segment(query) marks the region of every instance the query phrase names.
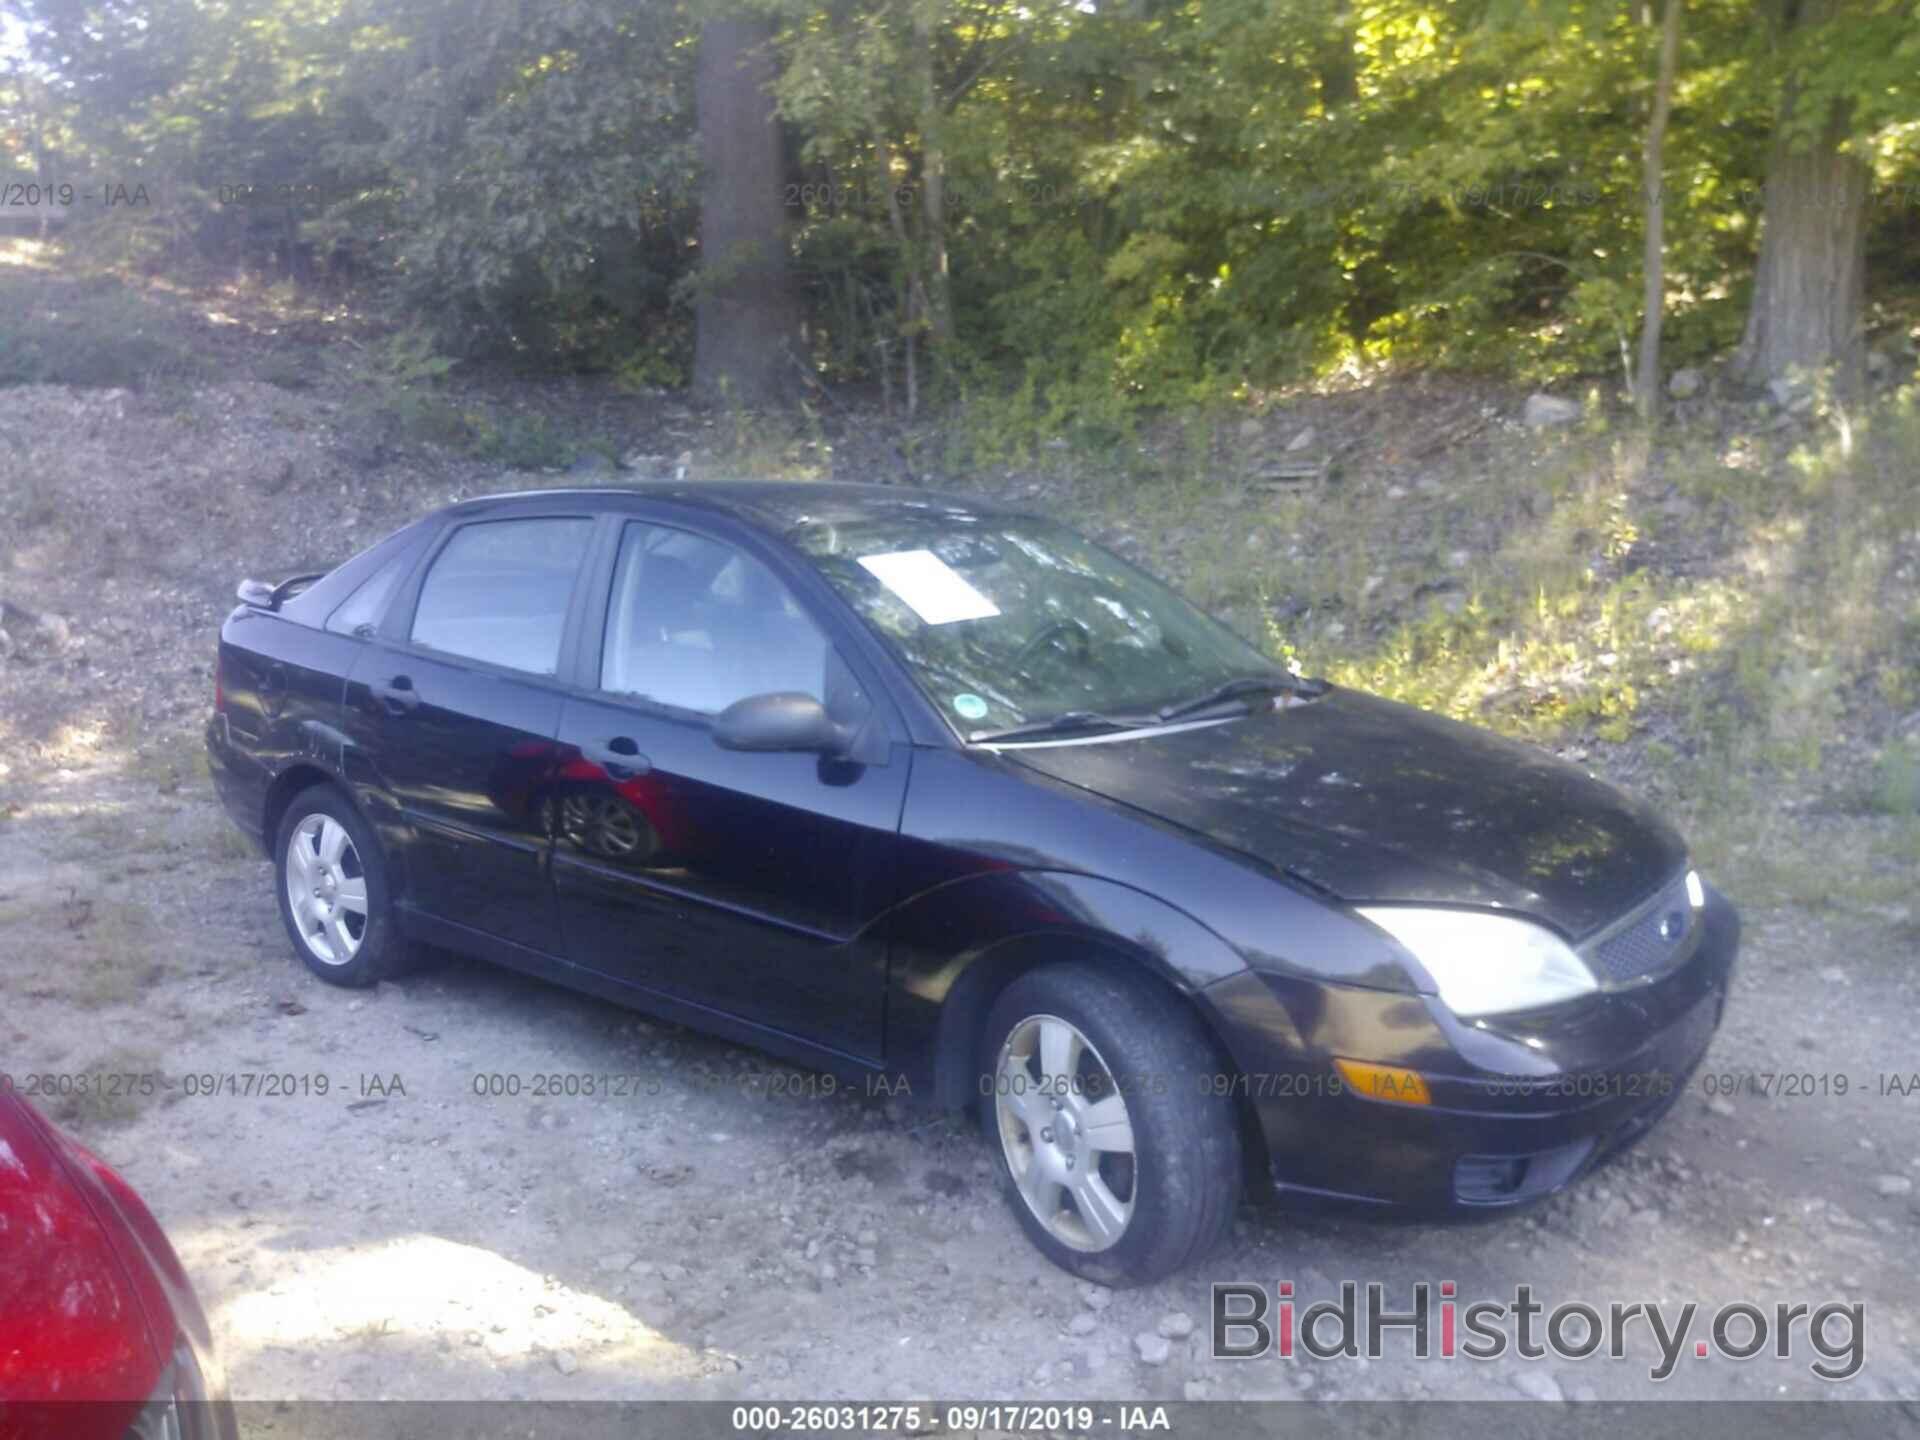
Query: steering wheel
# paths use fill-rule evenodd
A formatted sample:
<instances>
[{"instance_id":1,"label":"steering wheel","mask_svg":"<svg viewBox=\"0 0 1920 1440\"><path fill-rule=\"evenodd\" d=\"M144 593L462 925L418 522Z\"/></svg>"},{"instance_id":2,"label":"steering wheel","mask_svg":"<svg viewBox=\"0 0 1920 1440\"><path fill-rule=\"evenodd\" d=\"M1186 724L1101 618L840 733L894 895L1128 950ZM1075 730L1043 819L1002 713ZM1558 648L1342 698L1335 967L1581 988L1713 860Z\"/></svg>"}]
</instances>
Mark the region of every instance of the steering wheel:
<instances>
[{"instance_id":1,"label":"steering wheel","mask_svg":"<svg viewBox=\"0 0 1920 1440\"><path fill-rule=\"evenodd\" d=\"M1042 648L1058 638L1068 635L1077 635L1079 656L1084 660L1091 654L1092 635L1087 626L1079 619L1066 618L1049 622L1023 644L1010 663L1010 668L1017 672L1024 671L1026 665Z\"/></svg>"}]
</instances>

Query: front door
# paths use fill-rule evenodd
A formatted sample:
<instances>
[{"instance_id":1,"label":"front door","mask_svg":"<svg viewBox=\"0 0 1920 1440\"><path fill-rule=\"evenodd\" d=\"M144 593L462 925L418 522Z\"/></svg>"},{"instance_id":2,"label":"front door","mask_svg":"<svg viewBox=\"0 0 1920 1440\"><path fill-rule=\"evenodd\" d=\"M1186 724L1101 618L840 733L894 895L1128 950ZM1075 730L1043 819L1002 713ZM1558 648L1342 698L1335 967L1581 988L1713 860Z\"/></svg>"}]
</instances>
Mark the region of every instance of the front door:
<instances>
[{"instance_id":1,"label":"front door","mask_svg":"<svg viewBox=\"0 0 1920 1440\"><path fill-rule=\"evenodd\" d=\"M880 1057L885 953L865 932L891 900L893 854L910 761L909 746L883 741L867 763L806 753L746 753L721 749L711 735L713 717L736 700L768 692L802 692L821 700L842 724L880 723L872 699L819 626L767 565L734 545L685 529L636 521L624 527L612 575L595 689L566 699L560 719L561 762L551 799L556 839L553 870L568 958L634 985L752 1021L866 1060Z\"/></svg>"}]
</instances>

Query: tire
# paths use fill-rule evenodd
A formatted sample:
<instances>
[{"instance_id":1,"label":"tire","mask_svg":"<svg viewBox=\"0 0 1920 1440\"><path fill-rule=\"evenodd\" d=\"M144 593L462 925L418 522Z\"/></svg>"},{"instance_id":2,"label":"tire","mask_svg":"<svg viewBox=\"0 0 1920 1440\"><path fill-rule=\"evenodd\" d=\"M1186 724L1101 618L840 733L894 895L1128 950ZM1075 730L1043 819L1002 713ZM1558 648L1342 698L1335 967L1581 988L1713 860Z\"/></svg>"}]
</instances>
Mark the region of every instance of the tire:
<instances>
[{"instance_id":1,"label":"tire","mask_svg":"<svg viewBox=\"0 0 1920 1440\"><path fill-rule=\"evenodd\" d=\"M1218 1244L1230 1225L1242 1193L1242 1151L1232 1101L1206 1082L1219 1068L1214 1046L1197 1018L1143 978L1082 963L1063 963L1028 972L1007 986L989 1013L980 1059L982 1124L996 1157L1007 1200L1031 1240L1056 1265L1083 1278L1119 1288L1153 1283L1202 1258Z\"/></svg>"},{"instance_id":2,"label":"tire","mask_svg":"<svg viewBox=\"0 0 1920 1440\"><path fill-rule=\"evenodd\" d=\"M321 980L344 987L364 987L402 971L409 947L399 934L391 912L387 862L380 843L343 793L332 785L317 784L295 795L280 821L274 844L276 891L281 917L296 953Z\"/></svg>"}]
</instances>

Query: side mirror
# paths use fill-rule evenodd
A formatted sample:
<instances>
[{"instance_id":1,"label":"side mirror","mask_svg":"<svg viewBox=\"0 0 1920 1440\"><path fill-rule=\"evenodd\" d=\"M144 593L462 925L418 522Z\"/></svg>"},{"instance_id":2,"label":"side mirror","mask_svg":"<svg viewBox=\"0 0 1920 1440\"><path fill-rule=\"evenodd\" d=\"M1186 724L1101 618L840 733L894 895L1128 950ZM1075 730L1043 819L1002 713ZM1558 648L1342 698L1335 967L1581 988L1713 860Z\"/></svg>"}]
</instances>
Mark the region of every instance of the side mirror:
<instances>
[{"instance_id":1,"label":"side mirror","mask_svg":"<svg viewBox=\"0 0 1920 1440\"><path fill-rule=\"evenodd\" d=\"M723 748L744 751L798 751L831 754L841 752L848 739L817 698L795 691L748 696L730 705L717 716L713 726L714 741Z\"/></svg>"}]
</instances>

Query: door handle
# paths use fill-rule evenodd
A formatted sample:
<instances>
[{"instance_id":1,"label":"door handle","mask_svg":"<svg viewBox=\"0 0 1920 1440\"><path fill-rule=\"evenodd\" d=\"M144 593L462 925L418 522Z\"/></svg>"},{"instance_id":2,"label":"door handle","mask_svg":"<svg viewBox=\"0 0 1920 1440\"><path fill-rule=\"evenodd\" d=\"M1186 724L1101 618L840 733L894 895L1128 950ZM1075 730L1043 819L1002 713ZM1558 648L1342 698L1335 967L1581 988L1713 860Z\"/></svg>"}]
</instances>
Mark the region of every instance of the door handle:
<instances>
[{"instance_id":1,"label":"door handle","mask_svg":"<svg viewBox=\"0 0 1920 1440\"><path fill-rule=\"evenodd\" d=\"M616 736L606 741L581 747L582 756L598 765L614 780L630 779L650 772L651 764L647 757L641 754L634 739L626 736Z\"/></svg>"},{"instance_id":2,"label":"door handle","mask_svg":"<svg viewBox=\"0 0 1920 1440\"><path fill-rule=\"evenodd\" d=\"M370 685L370 692L384 707L388 713L396 716L410 712L419 706L419 697L409 676L398 675L386 682L375 682Z\"/></svg>"}]
</instances>

